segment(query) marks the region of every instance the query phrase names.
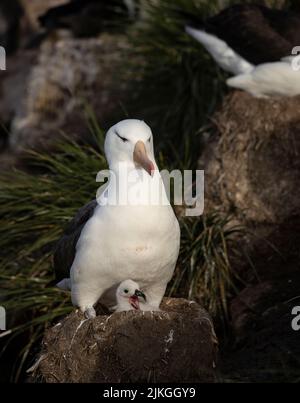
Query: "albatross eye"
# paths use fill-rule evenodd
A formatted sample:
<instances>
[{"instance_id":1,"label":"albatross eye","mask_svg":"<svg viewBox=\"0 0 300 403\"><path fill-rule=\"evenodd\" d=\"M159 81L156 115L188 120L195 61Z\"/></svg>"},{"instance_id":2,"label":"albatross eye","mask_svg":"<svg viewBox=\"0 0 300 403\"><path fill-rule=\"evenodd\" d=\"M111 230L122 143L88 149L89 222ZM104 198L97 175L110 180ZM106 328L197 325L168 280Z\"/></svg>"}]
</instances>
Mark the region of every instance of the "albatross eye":
<instances>
[{"instance_id":1,"label":"albatross eye","mask_svg":"<svg viewBox=\"0 0 300 403\"><path fill-rule=\"evenodd\" d=\"M129 140L121 136L116 132L114 133L124 142L128 142Z\"/></svg>"},{"instance_id":2,"label":"albatross eye","mask_svg":"<svg viewBox=\"0 0 300 403\"><path fill-rule=\"evenodd\" d=\"M128 289L124 289L124 293L128 294L127 293L129 292Z\"/></svg>"}]
</instances>

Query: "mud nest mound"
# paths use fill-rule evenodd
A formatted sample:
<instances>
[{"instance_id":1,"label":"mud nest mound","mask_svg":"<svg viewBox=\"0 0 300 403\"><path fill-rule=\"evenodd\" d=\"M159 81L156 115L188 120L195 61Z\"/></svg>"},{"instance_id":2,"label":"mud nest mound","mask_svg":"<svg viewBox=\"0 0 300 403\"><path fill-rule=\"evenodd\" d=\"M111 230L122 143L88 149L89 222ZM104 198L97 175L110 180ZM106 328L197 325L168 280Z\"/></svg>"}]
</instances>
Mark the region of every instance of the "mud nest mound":
<instances>
[{"instance_id":1,"label":"mud nest mound","mask_svg":"<svg viewBox=\"0 0 300 403\"><path fill-rule=\"evenodd\" d=\"M46 331L42 345L42 350L35 366L31 381L55 383L68 382L184 382L214 382L215 376L217 342L212 322L207 312L196 303L182 299L164 299L160 312L141 312L133 311L117 313L110 315L102 313L94 319L86 320L79 311L73 312L59 323Z\"/></svg>"},{"instance_id":2,"label":"mud nest mound","mask_svg":"<svg viewBox=\"0 0 300 403\"><path fill-rule=\"evenodd\" d=\"M216 130L217 134L210 153L206 152L205 156L210 155L209 161L205 161L206 181L206 200L208 205L219 205L228 210L235 211L237 216L245 221L260 223L277 224L283 222L289 217L299 214L300 192L300 97L277 99L256 99L245 93L235 92L224 99L221 110L215 117Z\"/></svg>"}]
</instances>

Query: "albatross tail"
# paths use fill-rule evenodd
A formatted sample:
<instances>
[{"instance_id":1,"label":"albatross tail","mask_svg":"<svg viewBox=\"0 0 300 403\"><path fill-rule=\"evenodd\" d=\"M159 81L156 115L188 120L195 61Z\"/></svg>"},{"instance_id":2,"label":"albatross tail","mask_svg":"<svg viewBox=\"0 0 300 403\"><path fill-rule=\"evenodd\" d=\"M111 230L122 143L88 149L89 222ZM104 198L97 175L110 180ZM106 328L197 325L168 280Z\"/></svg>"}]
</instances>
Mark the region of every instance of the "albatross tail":
<instances>
[{"instance_id":1,"label":"albatross tail","mask_svg":"<svg viewBox=\"0 0 300 403\"><path fill-rule=\"evenodd\" d=\"M187 26L186 28L186 32L195 39L202 44L221 68L226 71L235 75L243 74L251 72L254 68L254 66L244 59L228 46L227 43L213 35L206 32L202 30L195 29L191 27Z\"/></svg>"}]
</instances>

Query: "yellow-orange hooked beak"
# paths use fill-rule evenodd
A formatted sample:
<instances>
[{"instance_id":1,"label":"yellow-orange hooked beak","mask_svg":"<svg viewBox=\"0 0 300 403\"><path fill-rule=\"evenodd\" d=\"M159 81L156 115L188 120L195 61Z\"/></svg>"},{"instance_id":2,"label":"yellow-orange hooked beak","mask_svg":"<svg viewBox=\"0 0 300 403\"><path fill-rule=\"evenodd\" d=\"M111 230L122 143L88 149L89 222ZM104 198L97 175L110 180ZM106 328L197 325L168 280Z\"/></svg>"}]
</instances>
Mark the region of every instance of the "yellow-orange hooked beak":
<instances>
[{"instance_id":1,"label":"yellow-orange hooked beak","mask_svg":"<svg viewBox=\"0 0 300 403\"><path fill-rule=\"evenodd\" d=\"M153 162L148 158L145 145L142 141L138 141L135 145L135 146L133 154L133 159L136 164L146 170L147 173L151 176L153 175L155 168Z\"/></svg>"}]
</instances>

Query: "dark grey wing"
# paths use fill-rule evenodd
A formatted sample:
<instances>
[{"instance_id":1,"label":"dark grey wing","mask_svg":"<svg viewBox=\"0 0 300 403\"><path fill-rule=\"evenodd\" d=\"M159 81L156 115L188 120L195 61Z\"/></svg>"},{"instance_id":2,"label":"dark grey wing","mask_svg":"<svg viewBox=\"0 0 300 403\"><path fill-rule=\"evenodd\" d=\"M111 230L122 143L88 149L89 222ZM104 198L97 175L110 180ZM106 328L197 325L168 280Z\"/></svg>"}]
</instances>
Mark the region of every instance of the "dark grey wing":
<instances>
[{"instance_id":1,"label":"dark grey wing","mask_svg":"<svg viewBox=\"0 0 300 403\"><path fill-rule=\"evenodd\" d=\"M54 267L56 282L58 282L65 278L69 278L70 274L70 269L74 260L76 252L76 246L82 230L86 223L93 214L96 207L98 205L96 200L93 200L81 208L70 222L63 235L57 243L55 248L54 255Z\"/></svg>"}]
</instances>

